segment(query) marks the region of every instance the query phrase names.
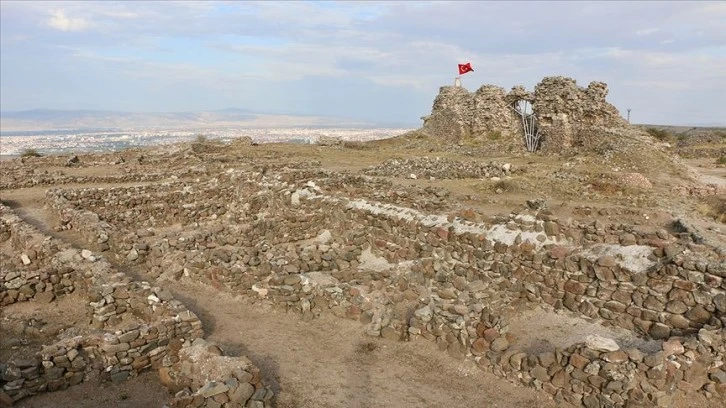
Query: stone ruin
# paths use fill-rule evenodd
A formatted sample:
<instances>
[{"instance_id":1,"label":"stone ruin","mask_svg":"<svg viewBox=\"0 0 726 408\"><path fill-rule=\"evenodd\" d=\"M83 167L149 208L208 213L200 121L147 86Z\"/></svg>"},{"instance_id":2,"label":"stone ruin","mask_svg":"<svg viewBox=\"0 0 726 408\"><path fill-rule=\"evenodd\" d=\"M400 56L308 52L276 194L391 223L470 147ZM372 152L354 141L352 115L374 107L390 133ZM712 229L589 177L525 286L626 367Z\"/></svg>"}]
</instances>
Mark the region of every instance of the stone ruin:
<instances>
[{"instance_id":1,"label":"stone ruin","mask_svg":"<svg viewBox=\"0 0 726 408\"><path fill-rule=\"evenodd\" d=\"M699 392L716 399L726 397L726 266L724 249L706 245L684 226L667 230L596 220L561 220L542 207L493 218L470 210L454 210L442 190L401 187L393 192L389 181L376 177L383 174L407 175L412 165L421 176L449 178L507 174L519 171L506 164L491 163L481 166L434 159L408 163L398 160L367 169L367 177L322 170L311 164L288 161L284 167L265 166L265 171L228 168L217 172L184 165L169 171L166 178L143 172L118 176L134 185L105 188L54 187L46 192L45 204L58 220L57 230L73 230L87 242L84 252L47 236L17 217L11 209L0 205L0 244L12 249L0 253L0 306L21 302L55 302L71 293L82 292L88 312L89 330L45 346L31 358L0 361L0 391L15 401L35 393L65 388L95 375L119 382L146 369L156 369L174 395L169 406L228 406L265 407L274 403L273 394L262 383L258 370L245 357L224 357L218 347L205 341L199 319L158 285L133 281L107 262L107 258L154 281L193 281L244 297L254 304L268 305L298 314L304 321L326 314L359 321L369 335L395 341L431 341L454 359L470 359L486 372L547 393L556 401L587 407L668 406L676 394ZM598 324L593 326L627 332L631 337L580 337L552 344L541 341L556 330L522 323L521 316L534 309ZM79 184L75 176L45 174L29 177L33 185ZM7 178L8 189L27 185L27 177ZM203 373L190 369L208 361ZM526 334L536 330L536 342Z\"/></svg>"},{"instance_id":2,"label":"stone ruin","mask_svg":"<svg viewBox=\"0 0 726 408\"><path fill-rule=\"evenodd\" d=\"M432 113L424 118L423 132L433 137L449 141L482 140L502 138L507 141L524 144L523 137L525 131L522 118L517 109L523 103L531 104L531 110L536 118L536 127L543 136L538 149L549 152L556 152L582 144L588 132L598 129L621 128L627 126L627 121L623 119L616 108L605 100L608 92L606 83L594 81L585 88L579 87L574 79L560 76L546 77L535 87L534 93L516 85L508 94L503 88L493 85L483 85L473 94L463 87L451 86L441 87L438 95L434 100Z\"/></svg>"},{"instance_id":3,"label":"stone ruin","mask_svg":"<svg viewBox=\"0 0 726 408\"><path fill-rule=\"evenodd\" d=\"M39 342L26 332L14 334L13 323L29 324L11 316L3 322L4 343L19 335L23 338L12 347L14 356L0 363L0 406L9 406L22 398L40 393L61 390L91 379L120 382L149 369L158 370L162 381L174 395L167 406L175 408L218 406L263 408L269 406L273 393L261 383L259 371L246 357L229 357L217 346L204 340L201 321L168 291L145 282L136 282L112 266L102 256L87 249L79 250L44 234L15 215L11 209L0 203L0 244L19 256L9 257L6 252L0 253L0 305L4 308L19 302L30 302L57 307L64 296L75 294L85 301L86 322L67 322L56 339L43 339ZM110 237L102 236L97 240L102 244ZM200 356L210 363L199 365Z\"/></svg>"},{"instance_id":4,"label":"stone ruin","mask_svg":"<svg viewBox=\"0 0 726 408\"><path fill-rule=\"evenodd\" d=\"M675 393L697 391L726 396L726 372L723 367L726 314L726 271L721 254L692 242L689 234L640 230L632 226L602 223L566 223L543 211L487 219L472 213L458 215L427 212L392 203L350 196L350 187L376 186L375 178L353 178L333 172L301 169L259 173L229 169L206 181L175 181L137 187L48 189L45 203L59 216L61 228L75 230L88 240L88 247L157 279L192 280L300 314L302 319L313 319L323 313L360 321L368 334L392 340L430 340L456 359L472 358L483 370L551 394L555 400L586 406L668 405ZM4 304L64 293L70 285L87 288L89 312L96 328L111 330L100 337L82 337L70 346L64 344L30 362L4 362L2 388L14 398L40 391L80 381L94 358L103 363L97 366L112 377L125 376L149 366L160 370L177 393L172 406L200 406L205 399L247 401L247 406L265 406L273 395L260 384L258 373L244 357L228 365L218 351L202 341L198 319L161 290L148 285L124 281L92 290L95 280L109 273L92 270L105 262L93 253L73 253L74 267L62 269L67 249L34 245L47 239L23 240L29 228L4 207L2 236L21 256L6 260L0 280L0 300ZM518 338L523 334L513 329L520 313L533 306L584 317L640 336L634 344L597 337L561 346L541 346ZM212 359L219 378L205 382L187 378L189 363ZM148 323L135 324L131 310L155 306ZM157 338L163 330L150 328L156 320L166 328L164 344ZM69 353L89 360L76 369ZM189 226L181 232L168 228L175 224ZM113 328L128 319L130 329ZM407 202L428 200L414 195Z\"/></svg>"}]
</instances>

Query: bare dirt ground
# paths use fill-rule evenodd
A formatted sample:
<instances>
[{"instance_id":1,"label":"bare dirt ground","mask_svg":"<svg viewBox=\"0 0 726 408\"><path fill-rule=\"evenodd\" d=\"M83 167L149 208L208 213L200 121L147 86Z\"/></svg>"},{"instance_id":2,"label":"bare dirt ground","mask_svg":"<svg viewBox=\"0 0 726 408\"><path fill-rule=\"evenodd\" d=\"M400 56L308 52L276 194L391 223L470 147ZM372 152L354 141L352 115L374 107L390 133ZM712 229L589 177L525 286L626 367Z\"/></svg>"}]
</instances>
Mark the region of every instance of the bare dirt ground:
<instances>
[{"instance_id":1,"label":"bare dirt ground","mask_svg":"<svg viewBox=\"0 0 726 408\"><path fill-rule=\"evenodd\" d=\"M705 184L711 183L723 186L726 185L726 166L716 166L711 159L691 159L686 161L690 170L694 173L694 177L701 182Z\"/></svg>"},{"instance_id":2,"label":"bare dirt ground","mask_svg":"<svg viewBox=\"0 0 726 408\"><path fill-rule=\"evenodd\" d=\"M0 339L0 359L7 360L11 355L29 357L40 351L41 346L64 330L69 330L75 332L87 330L88 326L84 320L85 308L85 301L80 295L73 294L59 298L50 308L45 304L30 302L15 303L0 309L0 330L4 334Z\"/></svg>"},{"instance_id":3,"label":"bare dirt ground","mask_svg":"<svg viewBox=\"0 0 726 408\"><path fill-rule=\"evenodd\" d=\"M547 394L515 385L478 369L473 362L455 360L428 341L394 342L367 336L360 323L327 315L306 323L296 315L249 304L246 300L201 285L165 282L168 289L201 318L208 338L220 344L228 354L248 356L263 372L263 382L272 386L279 407L419 407L460 406L508 407L550 407L567 405L553 402ZM549 157L501 155L484 159L503 161L527 170L526 174L510 180L511 189L497 193L491 180L477 179L455 180L416 180L388 177L397 186L439 187L448 190L459 208L474 208L486 214L506 214L513 209L526 208L526 200L544 198L553 213L562 219L574 218L633 223L643 228L662 228L670 222L675 211L692 216L706 228L714 228L713 237L723 242L723 225L693 209L700 203L698 198L672 196L672 187L694 182L687 176L656 168L646 175L655 187L648 191L604 187L592 183L602 174L616 174L611 165ZM320 161L322 168L354 173L390 158L432 156L473 159L449 152L399 146L382 140L364 149L321 148L314 146L272 145L256 148L259 155L251 167L263 166L272 161L283 162L291 157L298 161ZM72 406L77 407L151 407L163 405L169 397L152 371L120 384L100 384L92 381L60 392L43 394L20 401L18 407ZM625 341L636 342L626 334L566 316L530 311L514 321L511 330L521 338L529 336L535 349L542 341L566 345L588 333L603 333ZM0 192L0 198L27 221L44 231L81 248L85 242L73 231L54 232L58 219L44 207L43 198L48 185ZM714 160L687 160L700 183L724 183L726 169L712 165ZM97 166L71 170L55 165L34 168L35 172L56 171L85 176L118 174L114 166ZM722 401L707 401L699 395L676 399L676 407L722 407ZM589 177L587 182L552 177L557 172ZM145 278L139 271L126 270L136 279ZM74 322L79 312L62 318ZM8 352L7 345L0 343L3 354ZM99 184L83 184L87 187L110 186ZM0 316L19 312L7 309ZM633 196L642 196L642 205Z\"/></svg>"},{"instance_id":4,"label":"bare dirt ground","mask_svg":"<svg viewBox=\"0 0 726 408\"><path fill-rule=\"evenodd\" d=\"M278 395L277 402L279 407L395 407L444 406L450 405L503 407L514 406L525 407L556 406L546 396L533 390L525 390L481 371L470 361L457 361L438 351L433 343L421 341L407 343L393 342L367 336L359 323L327 316L305 323L295 315L287 315L272 309L261 309L210 289L194 285L174 285L175 295L199 315L210 334L209 338L217 342L231 355L244 354L257 364Z\"/></svg>"},{"instance_id":5,"label":"bare dirt ground","mask_svg":"<svg viewBox=\"0 0 726 408\"><path fill-rule=\"evenodd\" d=\"M19 408L56 408L60 407L95 408L99 407L120 408L162 407L170 398L165 387L159 383L158 376L155 372L150 371L121 383L87 381L75 386L62 390L50 393L42 393L30 398L23 399L12 406Z\"/></svg>"}]
</instances>

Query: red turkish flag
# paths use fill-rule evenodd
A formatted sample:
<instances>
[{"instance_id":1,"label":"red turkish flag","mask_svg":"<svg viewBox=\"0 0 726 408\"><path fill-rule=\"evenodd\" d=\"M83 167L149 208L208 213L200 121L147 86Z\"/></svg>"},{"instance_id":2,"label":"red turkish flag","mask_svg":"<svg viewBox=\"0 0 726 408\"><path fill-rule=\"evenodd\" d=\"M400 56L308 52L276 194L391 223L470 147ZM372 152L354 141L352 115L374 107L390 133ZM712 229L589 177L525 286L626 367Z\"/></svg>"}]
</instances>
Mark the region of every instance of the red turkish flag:
<instances>
[{"instance_id":1,"label":"red turkish flag","mask_svg":"<svg viewBox=\"0 0 726 408\"><path fill-rule=\"evenodd\" d=\"M472 72L474 71L472 67L471 68L471 63L468 63L464 64L458 64L459 75L466 74L464 73Z\"/></svg>"}]
</instances>

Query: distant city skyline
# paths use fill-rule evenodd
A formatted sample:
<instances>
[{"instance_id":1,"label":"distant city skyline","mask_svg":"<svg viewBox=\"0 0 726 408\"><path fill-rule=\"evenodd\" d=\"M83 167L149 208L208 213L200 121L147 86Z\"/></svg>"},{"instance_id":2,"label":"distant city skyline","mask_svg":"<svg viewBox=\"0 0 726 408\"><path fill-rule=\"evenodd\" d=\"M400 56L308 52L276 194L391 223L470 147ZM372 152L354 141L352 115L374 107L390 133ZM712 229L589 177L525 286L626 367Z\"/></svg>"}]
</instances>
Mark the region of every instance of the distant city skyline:
<instances>
[{"instance_id":1,"label":"distant city skyline","mask_svg":"<svg viewBox=\"0 0 726 408\"><path fill-rule=\"evenodd\" d=\"M38 109L143 112L184 112L239 108L251 111L347 118L376 123L421 124L420 117L428 114L440 86L453 84L458 63L471 62L474 70L462 78L464 87L473 92L485 83L509 88L521 84L531 90L545 75L573 76L583 88L592 80L607 82L611 91L607 99L634 123L686 125L726 125L723 107L726 103L726 2L205 2L35 2L1 1L0 6L0 109L4 112Z\"/></svg>"}]
</instances>

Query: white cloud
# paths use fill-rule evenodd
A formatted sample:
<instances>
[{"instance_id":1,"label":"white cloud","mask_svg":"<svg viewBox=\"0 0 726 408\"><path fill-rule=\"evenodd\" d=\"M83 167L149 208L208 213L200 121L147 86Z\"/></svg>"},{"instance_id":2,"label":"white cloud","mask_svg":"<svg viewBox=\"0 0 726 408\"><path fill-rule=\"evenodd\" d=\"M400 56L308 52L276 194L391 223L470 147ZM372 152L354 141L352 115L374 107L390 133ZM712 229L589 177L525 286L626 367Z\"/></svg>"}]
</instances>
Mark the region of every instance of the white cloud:
<instances>
[{"instance_id":1,"label":"white cloud","mask_svg":"<svg viewBox=\"0 0 726 408\"><path fill-rule=\"evenodd\" d=\"M70 18L66 15L64 10L55 10L47 22L50 27L66 32L73 31L83 31L89 28L91 25L88 21L80 17Z\"/></svg>"},{"instance_id":2,"label":"white cloud","mask_svg":"<svg viewBox=\"0 0 726 408\"><path fill-rule=\"evenodd\" d=\"M661 30L659 29L661 28L649 28L645 29L642 29L635 32L636 35L639 36L647 36L655 33Z\"/></svg>"},{"instance_id":3,"label":"white cloud","mask_svg":"<svg viewBox=\"0 0 726 408\"><path fill-rule=\"evenodd\" d=\"M392 74L390 75L379 75L367 76L366 78L377 84L387 86L412 88L420 90L428 89L430 82L425 78L418 77L402 74L404 75L398 75Z\"/></svg>"}]
</instances>

